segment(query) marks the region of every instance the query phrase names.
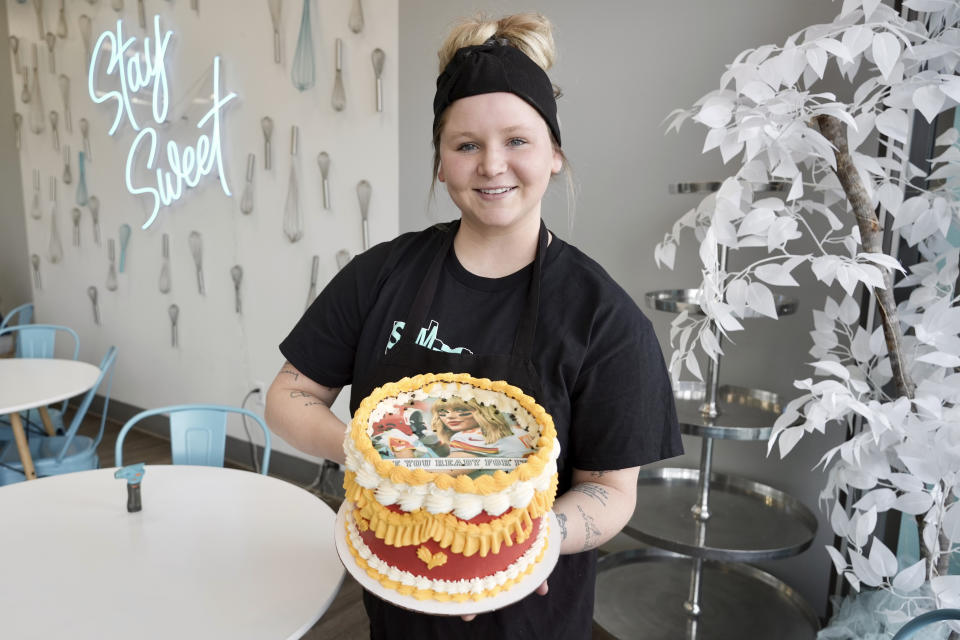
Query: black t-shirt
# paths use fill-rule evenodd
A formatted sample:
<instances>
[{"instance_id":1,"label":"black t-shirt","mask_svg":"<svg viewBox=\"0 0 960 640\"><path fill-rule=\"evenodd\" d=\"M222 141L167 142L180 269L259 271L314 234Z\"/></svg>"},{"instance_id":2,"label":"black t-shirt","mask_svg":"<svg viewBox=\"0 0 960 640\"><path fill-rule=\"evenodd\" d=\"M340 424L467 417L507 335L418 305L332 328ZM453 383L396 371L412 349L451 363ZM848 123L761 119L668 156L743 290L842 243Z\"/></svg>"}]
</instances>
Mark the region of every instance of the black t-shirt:
<instances>
[{"instance_id":1,"label":"black t-shirt","mask_svg":"<svg viewBox=\"0 0 960 640\"><path fill-rule=\"evenodd\" d=\"M533 363L541 381L542 397L535 398L553 417L561 447L558 495L570 488L572 470L613 470L643 465L683 453L671 389L659 344L650 323L633 301L597 263L572 246L554 236L544 259ZM404 234L355 257L323 290L279 348L285 357L306 376L325 387L341 387L366 377L398 339L411 304L448 227L439 225L421 232ZM425 327L415 327L417 344L435 350L481 354L510 354L524 306L532 265L500 279L478 277L464 269L451 249ZM455 630L463 637L500 637L589 638L592 617L595 552L562 556L550 579L549 595L527 597L539 599L529 612L512 616L508 627L488 614L461 626L459 619L431 618L439 623L436 638ZM363 398L351 398L350 409L353 413ZM378 637L377 621L371 615L374 637Z\"/></svg>"}]
</instances>

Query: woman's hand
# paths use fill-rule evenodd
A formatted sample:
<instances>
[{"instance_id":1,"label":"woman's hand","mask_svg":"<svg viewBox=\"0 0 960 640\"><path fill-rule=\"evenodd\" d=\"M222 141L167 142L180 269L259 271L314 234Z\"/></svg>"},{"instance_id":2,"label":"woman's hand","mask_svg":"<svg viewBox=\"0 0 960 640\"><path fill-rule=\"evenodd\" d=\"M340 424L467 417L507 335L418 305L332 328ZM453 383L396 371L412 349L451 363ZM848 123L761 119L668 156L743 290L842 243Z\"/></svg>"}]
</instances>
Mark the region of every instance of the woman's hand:
<instances>
[{"instance_id":1,"label":"woman's hand","mask_svg":"<svg viewBox=\"0 0 960 640\"><path fill-rule=\"evenodd\" d=\"M548 584L547 580L543 580L545 581L539 585L535 591L538 595L545 596L548 592ZM460 616L463 620L468 622L473 620L477 614L472 614L468 615Z\"/></svg>"}]
</instances>

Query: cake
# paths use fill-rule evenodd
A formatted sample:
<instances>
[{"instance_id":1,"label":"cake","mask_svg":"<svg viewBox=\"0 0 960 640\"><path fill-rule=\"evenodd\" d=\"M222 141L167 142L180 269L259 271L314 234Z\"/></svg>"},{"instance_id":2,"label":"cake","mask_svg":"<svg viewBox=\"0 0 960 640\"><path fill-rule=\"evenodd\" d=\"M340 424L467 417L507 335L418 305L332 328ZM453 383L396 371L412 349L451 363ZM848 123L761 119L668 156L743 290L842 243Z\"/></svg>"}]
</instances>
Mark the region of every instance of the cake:
<instances>
[{"instance_id":1,"label":"cake","mask_svg":"<svg viewBox=\"0 0 960 640\"><path fill-rule=\"evenodd\" d=\"M551 416L531 398L505 382L474 378L465 374L424 374L378 387L358 406L345 441L346 545L359 568L383 587L420 600L465 602L488 599L519 583L543 560L548 544L548 515L556 495L559 446Z\"/></svg>"}]
</instances>

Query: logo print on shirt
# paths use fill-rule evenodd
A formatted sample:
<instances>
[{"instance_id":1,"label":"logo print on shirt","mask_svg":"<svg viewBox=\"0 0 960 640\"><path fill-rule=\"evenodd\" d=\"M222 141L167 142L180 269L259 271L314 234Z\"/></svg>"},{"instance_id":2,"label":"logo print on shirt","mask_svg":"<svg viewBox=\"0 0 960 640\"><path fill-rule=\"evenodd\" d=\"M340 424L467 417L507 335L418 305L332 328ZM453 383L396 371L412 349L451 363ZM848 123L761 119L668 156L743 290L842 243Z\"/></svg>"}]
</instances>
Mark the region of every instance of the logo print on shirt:
<instances>
[{"instance_id":1,"label":"logo print on shirt","mask_svg":"<svg viewBox=\"0 0 960 640\"><path fill-rule=\"evenodd\" d=\"M431 320L429 326L420 329L415 340L416 344L425 348L437 351L460 354L463 353L474 354L468 347L451 347L437 337L439 326L437 321ZM386 346L385 353L398 343L405 325L405 321L394 321L392 329Z\"/></svg>"}]
</instances>

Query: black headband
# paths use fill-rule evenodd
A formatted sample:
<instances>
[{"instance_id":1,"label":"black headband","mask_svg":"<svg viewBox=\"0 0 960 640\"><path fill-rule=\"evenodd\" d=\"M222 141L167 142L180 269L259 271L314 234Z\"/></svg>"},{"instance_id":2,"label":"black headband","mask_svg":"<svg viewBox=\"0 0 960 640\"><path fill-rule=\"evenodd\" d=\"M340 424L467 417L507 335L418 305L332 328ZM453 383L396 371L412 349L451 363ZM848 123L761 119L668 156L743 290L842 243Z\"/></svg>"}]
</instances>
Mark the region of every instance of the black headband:
<instances>
[{"instance_id":1,"label":"black headband","mask_svg":"<svg viewBox=\"0 0 960 640\"><path fill-rule=\"evenodd\" d=\"M515 94L536 109L546 122L558 145L561 141L553 86L545 71L520 50L510 45L491 39L481 45L470 46L459 49L437 79L437 87L433 105L434 111L434 131L441 115L448 106L458 99L486 93L505 92Z\"/></svg>"}]
</instances>

